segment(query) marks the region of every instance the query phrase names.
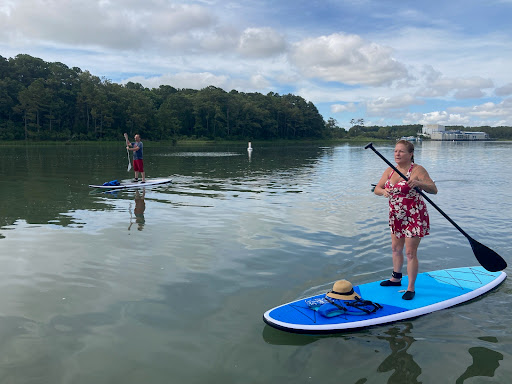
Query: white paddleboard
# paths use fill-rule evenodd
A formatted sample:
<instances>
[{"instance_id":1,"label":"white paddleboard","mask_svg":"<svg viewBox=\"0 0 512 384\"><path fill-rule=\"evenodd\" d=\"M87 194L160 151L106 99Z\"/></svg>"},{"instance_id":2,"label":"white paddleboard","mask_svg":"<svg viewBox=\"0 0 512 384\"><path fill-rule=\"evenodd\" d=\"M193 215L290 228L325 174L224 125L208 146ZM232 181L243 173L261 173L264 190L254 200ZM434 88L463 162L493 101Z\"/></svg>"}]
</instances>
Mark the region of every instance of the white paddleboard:
<instances>
[{"instance_id":1,"label":"white paddleboard","mask_svg":"<svg viewBox=\"0 0 512 384\"><path fill-rule=\"evenodd\" d=\"M371 314L357 315L350 315L344 314L333 317L326 317L322 316L308 305L315 299L323 298L325 293L291 302L271 309L264 313L263 318L264 322L273 327L282 330L295 333L313 334L341 332L354 329L364 328L411 318L447 308L466 302L486 293L500 284L507 277L505 272L489 272L482 267L478 266L433 271L418 274L415 286L416 293L413 300L403 300L402 295L408 284L407 277L402 278L402 286L380 286L380 281L354 286L354 291L360 295L362 299L371 301L380 304L383 308Z\"/></svg>"},{"instance_id":2,"label":"white paddleboard","mask_svg":"<svg viewBox=\"0 0 512 384\"><path fill-rule=\"evenodd\" d=\"M172 179L166 178L157 178L153 179L146 179L145 183L140 182L142 181L136 182L131 181L129 182L121 182L120 185L88 185L92 188L112 190L113 189L130 189L143 188L158 185L167 184L172 182Z\"/></svg>"}]
</instances>

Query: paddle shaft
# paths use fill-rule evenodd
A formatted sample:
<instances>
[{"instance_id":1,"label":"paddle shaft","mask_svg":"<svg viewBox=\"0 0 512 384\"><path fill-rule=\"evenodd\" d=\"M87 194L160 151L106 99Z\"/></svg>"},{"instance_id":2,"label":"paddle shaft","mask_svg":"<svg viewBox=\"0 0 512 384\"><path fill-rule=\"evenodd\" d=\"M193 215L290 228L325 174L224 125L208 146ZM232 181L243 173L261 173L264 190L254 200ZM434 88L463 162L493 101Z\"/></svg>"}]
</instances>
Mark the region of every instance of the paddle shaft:
<instances>
[{"instance_id":1,"label":"paddle shaft","mask_svg":"<svg viewBox=\"0 0 512 384\"><path fill-rule=\"evenodd\" d=\"M127 147L127 152L128 164L129 162L128 166L127 171L130 171L132 167L131 166L130 154L128 149ZM129 142L128 137L128 136L125 132L124 134L125 139L127 146Z\"/></svg>"},{"instance_id":2,"label":"paddle shaft","mask_svg":"<svg viewBox=\"0 0 512 384\"><path fill-rule=\"evenodd\" d=\"M470 240L474 240L458 225L431 200L423 191L416 187L415 186L415 190L437 210L441 213L441 215L445 218L456 228L467 238ZM366 149L370 148L384 161L396 172L405 180L408 181L408 178L402 173L390 162L381 154L373 147L373 143L369 143L365 148Z\"/></svg>"}]
</instances>

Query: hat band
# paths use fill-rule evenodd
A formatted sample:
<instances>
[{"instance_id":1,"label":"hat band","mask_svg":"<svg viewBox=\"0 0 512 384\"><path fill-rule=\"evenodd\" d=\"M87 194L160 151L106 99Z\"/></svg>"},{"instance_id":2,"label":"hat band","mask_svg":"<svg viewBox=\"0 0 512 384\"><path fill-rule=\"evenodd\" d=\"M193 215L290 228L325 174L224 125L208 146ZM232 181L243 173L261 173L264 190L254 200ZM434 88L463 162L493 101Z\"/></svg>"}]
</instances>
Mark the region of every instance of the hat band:
<instances>
[{"instance_id":1,"label":"hat band","mask_svg":"<svg viewBox=\"0 0 512 384\"><path fill-rule=\"evenodd\" d=\"M354 294L354 290L352 289L348 292L339 292L332 290L329 292L332 293L344 296L348 296Z\"/></svg>"}]
</instances>

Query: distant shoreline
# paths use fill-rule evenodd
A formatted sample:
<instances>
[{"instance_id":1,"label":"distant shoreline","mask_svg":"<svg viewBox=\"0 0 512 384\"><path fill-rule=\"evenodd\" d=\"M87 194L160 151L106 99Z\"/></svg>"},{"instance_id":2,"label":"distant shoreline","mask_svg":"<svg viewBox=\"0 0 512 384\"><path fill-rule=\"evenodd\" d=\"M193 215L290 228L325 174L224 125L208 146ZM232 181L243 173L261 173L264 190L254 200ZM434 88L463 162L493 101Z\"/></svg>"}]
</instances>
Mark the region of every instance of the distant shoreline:
<instances>
[{"instance_id":1,"label":"distant shoreline","mask_svg":"<svg viewBox=\"0 0 512 384\"><path fill-rule=\"evenodd\" d=\"M364 137L366 138L336 139L315 139L293 140L280 139L278 140L251 140L253 146L263 145L292 144L303 144L324 143L322 144L351 143L386 142L394 142L400 139L385 139ZM63 146L89 145L112 146L124 146L124 142L117 140L110 141L106 140L90 141L29 141L22 140L10 141L4 141L0 142L0 147L13 146L52 146L56 145ZM168 140L158 141L142 140L146 143L158 146L200 146L223 145L247 145L248 141L242 140L222 140L187 139L174 141ZM476 140L472 141L462 140L455 142L507 142L512 140L506 139L494 139L489 140ZM423 140L430 141L443 142L443 140ZM444 140L444 142L454 142L451 140Z\"/></svg>"},{"instance_id":2,"label":"distant shoreline","mask_svg":"<svg viewBox=\"0 0 512 384\"><path fill-rule=\"evenodd\" d=\"M104 140L99 141L31 141L17 140L19 141L4 141L0 142L0 147L5 146L30 146L69 145L73 146L78 145L90 145L113 146L125 146L124 141L115 140L111 141ZM275 140L250 140L253 146L260 144L297 144L320 143L366 143L370 141L379 142L391 142L394 140L369 138L357 138L352 139L318 139L288 140L283 139ZM178 140L174 142L170 140L157 141L143 140L142 141L151 145L180 146L185 146L202 145L206 146L215 145L246 145L250 141L244 140L202 140L186 139L184 140Z\"/></svg>"}]
</instances>

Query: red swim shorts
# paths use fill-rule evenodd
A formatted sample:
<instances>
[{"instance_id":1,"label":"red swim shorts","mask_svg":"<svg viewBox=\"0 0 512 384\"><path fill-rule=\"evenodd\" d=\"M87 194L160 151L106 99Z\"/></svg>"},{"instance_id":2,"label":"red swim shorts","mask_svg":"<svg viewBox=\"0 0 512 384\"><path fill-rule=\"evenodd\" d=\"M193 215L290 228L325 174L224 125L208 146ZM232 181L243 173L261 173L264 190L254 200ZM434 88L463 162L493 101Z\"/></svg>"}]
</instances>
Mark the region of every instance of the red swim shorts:
<instances>
[{"instance_id":1,"label":"red swim shorts","mask_svg":"<svg viewBox=\"0 0 512 384\"><path fill-rule=\"evenodd\" d=\"M133 165L134 171L140 172L144 172L143 163L143 159L137 159L133 160Z\"/></svg>"}]
</instances>

